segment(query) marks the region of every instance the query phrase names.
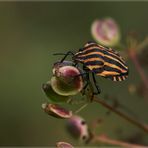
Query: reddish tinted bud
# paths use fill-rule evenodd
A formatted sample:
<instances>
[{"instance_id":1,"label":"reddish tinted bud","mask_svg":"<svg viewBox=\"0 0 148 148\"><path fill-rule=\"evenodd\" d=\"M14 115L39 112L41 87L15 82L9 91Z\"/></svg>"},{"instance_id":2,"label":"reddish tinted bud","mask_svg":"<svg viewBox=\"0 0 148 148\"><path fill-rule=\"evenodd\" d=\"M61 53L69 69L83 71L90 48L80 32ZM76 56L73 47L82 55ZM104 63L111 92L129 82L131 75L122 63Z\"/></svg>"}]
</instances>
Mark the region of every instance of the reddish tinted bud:
<instances>
[{"instance_id":1,"label":"reddish tinted bud","mask_svg":"<svg viewBox=\"0 0 148 148\"><path fill-rule=\"evenodd\" d=\"M89 134L88 127L84 119L78 116L72 116L72 117L68 119L67 128L69 132L74 138L79 139L86 141L89 139Z\"/></svg>"},{"instance_id":2,"label":"reddish tinted bud","mask_svg":"<svg viewBox=\"0 0 148 148\"><path fill-rule=\"evenodd\" d=\"M119 42L120 38L120 33L119 28L115 21L111 18L105 18L107 19L98 20L94 21L91 28L91 32L94 38L97 42L106 46L114 46Z\"/></svg>"},{"instance_id":3,"label":"reddish tinted bud","mask_svg":"<svg viewBox=\"0 0 148 148\"><path fill-rule=\"evenodd\" d=\"M64 66L60 64L56 64L56 65L53 70L53 72L54 76L51 79L51 85L53 89L57 94L65 96L74 95L75 95L81 91L83 87L83 77L82 79L81 73L79 69L73 66L69 66L69 65Z\"/></svg>"},{"instance_id":4,"label":"reddish tinted bud","mask_svg":"<svg viewBox=\"0 0 148 148\"><path fill-rule=\"evenodd\" d=\"M64 118L62 119L66 118L70 118L72 115L72 111L70 111L56 104L53 104L45 103L41 105L43 106L42 107L45 112L50 115L57 118Z\"/></svg>"}]
</instances>

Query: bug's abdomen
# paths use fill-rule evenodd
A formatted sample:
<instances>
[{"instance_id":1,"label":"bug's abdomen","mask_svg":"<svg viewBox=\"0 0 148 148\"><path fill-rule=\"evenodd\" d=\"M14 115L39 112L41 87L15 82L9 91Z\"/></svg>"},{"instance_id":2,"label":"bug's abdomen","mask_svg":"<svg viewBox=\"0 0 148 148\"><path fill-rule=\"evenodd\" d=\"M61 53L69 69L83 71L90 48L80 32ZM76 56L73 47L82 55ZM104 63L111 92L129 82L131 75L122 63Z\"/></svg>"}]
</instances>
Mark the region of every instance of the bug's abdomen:
<instances>
[{"instance_id":1,"label":"bug's abdomen","mask_svg":"<svg viewBox=\"0 0 148 148\"><path fill-rule=\"evenodd\" d=\"M100 75L107 78L111 79L113 81L121 81L125 80L128 76L128 68L127 66L120 56L116 54L108 52L105 52L104 57L104 65L102 73L98 74Z\"/></svg>"}]
</instances>

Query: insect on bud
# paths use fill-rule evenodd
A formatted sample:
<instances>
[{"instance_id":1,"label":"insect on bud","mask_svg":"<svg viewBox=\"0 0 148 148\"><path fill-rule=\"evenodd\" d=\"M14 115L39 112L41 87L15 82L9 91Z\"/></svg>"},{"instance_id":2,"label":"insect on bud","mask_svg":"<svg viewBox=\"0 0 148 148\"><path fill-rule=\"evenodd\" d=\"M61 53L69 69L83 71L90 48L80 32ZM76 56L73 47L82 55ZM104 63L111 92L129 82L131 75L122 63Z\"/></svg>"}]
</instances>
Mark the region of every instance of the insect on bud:
<instances>
[{"instance_id":1,"label":"insect on bud","mask_svg":"<svg viewBox=\"0 0 148 148\"><path fill-rule=\"evenodd\" d=\"M54 76L51 79L51 85L53 89L57 94L65 96L75 95L81 91L83 87L83 79L81 75L81 73L79 69L73 66L68 66L70 65L63 66L59 65L58 67L57 64L54 68L53 72Z\"/></svg>"},{"instance_id":2,"label":"insect on bud","mask_svg":"<svg viewBox=\"0 0 148 148\"><path fill-rule=\"evenodd\" d=\"M74 138L86 141L89 139L89 134L88 127L85 121L82 117L76 116L72 116L72 117L68 119L67 128L68 131Z\"/></svg>"},{"instance_id":3,"label":"insect on bud","mask_svg":"<svg viewBox=\"0 0 148 148\"><path fill-rule=\"evenodd\" d=\"M116 22L111 18L107 18L105 19L99 20L95 20L92 25L91 27L91 31L92 35L97 42L103 45L108 46L113 46L117 45L118 41L119 43L120 37L120 33L119 28Z\"/></svg>"},{"instance_id":4,"label":"insect on bud","mask_svg":"<svg viewBox=\"0 0 148 148\"><path fill-rule=\"evenodd\" d=\"M50 81L46 82L46 83L42 85L42 89L43 89L46 95L50 100L51 101L58 103L66 102L70 99L69 98L68 96L62 96L58 94L53 90L51 86Z\"/></svg>"},{"instance_id":5,"label":"insect on bud","mask_svg":"<svg viewBox=\"0 0 148 148\"><path fill-rule=\"evenodd\" d=\"M50 115L57 118L61 118L63 119L66 118L64 119L69 118L72 116L72 111L67 110L64 108L56 104L53 104L46 103L42 104L42 107L45 112Z\"/></svg>"}]
</instances>

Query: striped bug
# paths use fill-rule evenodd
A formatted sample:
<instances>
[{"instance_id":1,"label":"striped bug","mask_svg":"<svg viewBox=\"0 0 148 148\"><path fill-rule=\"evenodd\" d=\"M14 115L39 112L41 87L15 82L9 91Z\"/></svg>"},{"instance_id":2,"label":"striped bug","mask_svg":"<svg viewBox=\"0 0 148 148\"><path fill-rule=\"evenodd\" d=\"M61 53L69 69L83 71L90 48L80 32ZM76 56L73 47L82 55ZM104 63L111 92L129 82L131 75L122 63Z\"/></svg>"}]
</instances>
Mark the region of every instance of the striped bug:
<instances>
[{"instance_id":1,"label":"striped bug","mask_svg":"<svg viewBox=\"0 0 148 148\"><path fill-rule=\"evenodd\" d=\"M128 68L125 62L121 56L120 57L119 53L111 48L105 47L101 45L91 41L92 42L87 42L83 48L79 49L79 51L78 52L74 54L74 53L70 51L65 54L63 55L65 55L61 61L62 63L68 55L72 55L72 59L75 64L76 65L80 63L84 64L83 65L83 70L87 73L91 72L95 86L97 90L97 93L93 93L96 94L100 93L100 91L99 87L98 87L95 79L95 75L104 77L109 79L113 81L121 81L125 80L128 76ZM87 75L87 83L90 79L88 73ZM83 87L86 88L88 84L88 83ZM58 55L61 53L57 54Z\"/></svg>"}]
</instances>

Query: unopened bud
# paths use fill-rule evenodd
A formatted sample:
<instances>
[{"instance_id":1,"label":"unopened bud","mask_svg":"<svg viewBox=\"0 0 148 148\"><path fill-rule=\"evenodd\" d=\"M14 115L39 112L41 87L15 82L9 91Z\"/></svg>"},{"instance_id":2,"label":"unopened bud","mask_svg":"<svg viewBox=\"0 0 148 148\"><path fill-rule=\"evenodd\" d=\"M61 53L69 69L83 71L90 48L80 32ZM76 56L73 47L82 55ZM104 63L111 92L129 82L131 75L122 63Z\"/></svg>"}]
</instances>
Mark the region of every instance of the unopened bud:
<instances>
[{"instance_id":1,"label":"unopened bud","mask_svg":"<svg viewBox=\"0 0 148 148\"><path fill-rule=\"evenodd\" d=\"M120 33L119 28L116 22L111 18L105 18L107 19L98 20L94 21L91 27L91 31L92 35L97 42L103 45L108 46L113 46L117 45L118 41L119 43L120 37Z\"/></svg>"},{"instance_id":2,"label":"unopened bud","mask_svg":"<svg viewBox=\"0 0 148 148\"><path fill-rule=\"evenodd\" d=\"M65 96L74 95L75 95L81 91L83 87L83 79L81 75L81 73L78 68L77 68L73 66L61 66L63 67L58 67L54 68L54 75L51 79L51 85L53 89L57 94Z\"/></svg>"},{"instance_id":3,"label":"unopened bud","mask_svg":"<svg viewBox=\"0 0 148 148\"><path fill-rule=\"evenodd\" d=\"M85 121L82 117L76 116L72 116L72 117L68 119L67 128L68 131L74 138L86 141L89 139L89 134L88 127Z\"/></svg>"}]
</instances>

